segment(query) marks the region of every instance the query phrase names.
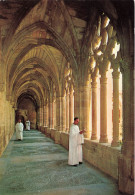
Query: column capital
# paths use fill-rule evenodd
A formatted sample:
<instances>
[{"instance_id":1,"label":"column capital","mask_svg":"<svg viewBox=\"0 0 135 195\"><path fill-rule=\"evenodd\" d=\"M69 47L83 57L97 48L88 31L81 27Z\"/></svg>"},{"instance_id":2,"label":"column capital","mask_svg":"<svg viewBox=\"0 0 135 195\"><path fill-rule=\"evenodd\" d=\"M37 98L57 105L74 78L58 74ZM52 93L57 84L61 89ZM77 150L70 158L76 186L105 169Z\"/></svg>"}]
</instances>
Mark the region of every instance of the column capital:
<instances>
[{"instance_id":1,"label":"column capital","mask_svg":"<svg viewBox=\"0 0 135 195\"><path fill-rule=\"evenodd\" d=\"M99 68L96 66L94 71L91 76L92 80L94 78L97 78L99 72Z\"/></svg>"},{"instance_id":2,"label":"column capital","mask_svg":"<svg viewBox=\"0 0 135 195\"><path fill-rule=\"evenodd\" d=\"M73 93L73 85L71 84L69 89L70 93Z\"/></svg>"},{"instance_id":3,"label":"column capital","mask_svg":"<svg viewBox=\"0 0 135 195\"><path fill-rule=\"evenodd\" d=\"M92 88L97 88L97 77L94 77L92 80Z\"/></svg>"},{"instance_id":4,"label":"column capital","mask_svg":"<svg viewBox=\"0 0 135 195\"><path fill-rule=\"evenodd\" d=\"M100 61L99 68L99 73L100 75L105 74L106 74L106 73L108 70L110 62L107 57L106 58L105 57L101 63Z\"/></svg>"},{"instance_id":5,"label":"column capital","mask_svg":"<svg viewBox=\"0 0 135 195\"><path fill-rule=\"evenodd\" d=\"M114 70L112 73L113 78L115 79L119 79L120 75L120 72L118 70Z\"/></svg>"},{"instance_id":6,"label":"column capital","mask_svg":"<svg viewBox=\"0 0 135 195\"><path fill-rule=\"evenodd\" d=\"M81 85L80 88L80 92L83 92L85 90L86 91L90 88L89 85Z\"/></svg>"},{"instance_id":7,"label":"column capital","mask_svg":"<svg viewBox=\"0 0 135 195\"><path fill-rule=\"evenodd\" d=\"M104 84L102 83L107 84L107 80L106 73L105 71L102 75L101 73L100 83L101 83Z\"/></svg>"},{"instance_id":8,"label":"column capital","mask_svg":"<svg viewBox=\"0 0 135 195\"><path fill-rule=\"evenodd\" d=\"M97 75L92 75L92 82L96 82L97 80Z\"/></svg>"},{"instance_id":9,"label":"column capital","mask_svg":"<svg viewBox=\"0 0 135 195\"><path fill-rule=\"evenodd\" d=\"M66 95L69 95L69 88L67 88L66 91Z\"/></svg>"}]
</instances>

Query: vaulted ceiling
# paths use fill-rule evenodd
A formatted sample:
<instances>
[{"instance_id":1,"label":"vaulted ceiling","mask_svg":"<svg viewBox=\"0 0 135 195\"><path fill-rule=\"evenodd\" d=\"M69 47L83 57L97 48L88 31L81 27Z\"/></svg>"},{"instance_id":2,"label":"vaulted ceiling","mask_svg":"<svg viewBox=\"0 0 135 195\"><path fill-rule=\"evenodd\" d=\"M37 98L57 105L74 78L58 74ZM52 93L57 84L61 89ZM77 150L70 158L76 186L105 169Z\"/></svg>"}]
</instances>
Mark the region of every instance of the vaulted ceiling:
<instances>
[{"instance_id":1,"label":"vaulted ceiling","mask_svg":"<svg viewBox=\"0 0 135 195\"><path fill-rule=\"evenodd\" d=\"M112 0L66 0L0 0L0 17L1 39L2 59L4 63L6 84L7 96L17 101L18 97L23 94L28 95L28 97L32 96L38 102L43 103L48 96L47 94L52 92L55 87L57 95L63 94L61 90L65 84L65 77L71 73L70 69L72 69L72 80L73 84L78 81L81 76L88 72L88 68L87 63L90 51L89 50L92 41L94 37L95 26L98 26L98 20L99 16L103 17L105 15L110 19L110 23L117 32L117 37L121 45L121 55L125 55L125 51L131 53L133 49L129 43L128 39L132 32L128 32L133 28L134 15L133 17L134 8L133 10L134 4L132 0L118 0L120 1Z\"/></svg>"}]
</instances>

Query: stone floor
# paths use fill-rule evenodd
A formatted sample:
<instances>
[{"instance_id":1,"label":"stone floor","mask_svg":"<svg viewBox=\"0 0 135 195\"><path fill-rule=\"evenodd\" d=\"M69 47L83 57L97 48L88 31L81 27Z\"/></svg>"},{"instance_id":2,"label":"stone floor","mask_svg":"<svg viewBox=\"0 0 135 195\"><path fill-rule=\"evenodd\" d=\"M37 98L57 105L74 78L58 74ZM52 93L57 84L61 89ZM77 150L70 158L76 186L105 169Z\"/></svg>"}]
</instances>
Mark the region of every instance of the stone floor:
<instances>
[{"instance_id":1,"label":"stone floor","mask_svg":"<svg viewBox=\"0 0 135 195\"><path fill-rule=\"evenodd\" d=\"M40 132L35 130L29 131L24 131L24 141L15 141L15 134L12 138L8 146L0 159L0 195L38 195L120 195L116 182L85 162L83 164L76 167L69 166L67 163L68 151L60 145L54 144L53 140L47 137Z\"/></svg>"}]
</instances>

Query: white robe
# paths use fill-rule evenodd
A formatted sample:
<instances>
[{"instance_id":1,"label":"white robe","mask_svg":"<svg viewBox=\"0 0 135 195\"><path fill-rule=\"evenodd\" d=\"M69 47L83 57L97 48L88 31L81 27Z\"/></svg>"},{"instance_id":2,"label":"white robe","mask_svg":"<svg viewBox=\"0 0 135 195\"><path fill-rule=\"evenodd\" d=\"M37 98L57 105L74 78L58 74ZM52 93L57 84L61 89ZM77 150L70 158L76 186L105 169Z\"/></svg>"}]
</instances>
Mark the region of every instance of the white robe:
<instances>
[{"instance_id":1,"label":"white robe","mask_svg":"<svg viewBox=\"0 0 135 195\"><path fill-rule=\"evenodd\" d=\"M26 121L26 130L30 130L30 121Z\"/></svg>"},{"instance_id":2,"label":"white robe","mask_svg":"<svg viewBox=\"0 0 135 195\"><path fill-rule=\"evenodd\" d=\"M19 122L21 123L18 122L16 125L16 139L18 140L19 139L23 140L23 127L24 129L23 123Z\"/></svg>"},{"instance_id":3,"label":"white robe","mask_svg":"<svg viewBox=\"0 0 135 195\"><path fill-rule=\"evenodd\" d=\"M80 134L79 131L79 127L77 125L73 124L72 124L70 128L69 139L69 153L68 164L71 165L75 165L80 163L78 162L82 162L82 143L84 143L84 139L83 134Z\"/></svg>"}]
</instances>

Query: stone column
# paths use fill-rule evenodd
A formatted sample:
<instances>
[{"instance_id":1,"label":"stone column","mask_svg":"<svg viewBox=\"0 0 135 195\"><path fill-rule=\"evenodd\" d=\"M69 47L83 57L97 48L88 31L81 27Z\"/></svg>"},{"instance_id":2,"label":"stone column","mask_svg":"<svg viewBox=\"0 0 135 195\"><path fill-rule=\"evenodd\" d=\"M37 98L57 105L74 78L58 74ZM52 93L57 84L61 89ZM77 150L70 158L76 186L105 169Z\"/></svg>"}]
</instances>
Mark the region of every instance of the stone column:
<instances>
[{"instance_id":1,"label":"stone column","mask_svg":"<svg viewBox=\"0 0 135 195\"><path fill-rule=\"evenodd\" d=\"M5 76L4 71L5 69L3 67L3 62L4 64L2 57L2 28L0 25L0 92L4 91L4 74Z\"/></svg>"},{"instance_id":2,"label":"stone column","mask_svg":"<svg viewBox=\"0 0 135 195\"><path fill-rule=\"evenodd\" d=\"M107 133L107 83L106 72L102 72L104 73L101 73L100 84L100 143L106 143L108 142Z\"/></svg>"},{"instance_id":3,"label":"stone column","mask_svg":"<svg viewBox=\"0 0 135 195\"><path fill-rule=\"evenodd\" d=\"M42 108L40 106L39 111L39 126L42 126Z\"/></svg>"},{"instance_id":4,"label":"stone column","mask_svg":"<svg viewBox=\"0 0 135 195\"><path fill-rule=\"evenodd\" d=\"M97 77L95 76L93 77L92 78L92 133L91 140L96 140L97 138Z\"/></svg>"},{"instance_id":5,"label":"stone column","mask_svg":"<svg viewBox=\"0 0 135 195\"><path fill-rule=\"evenodd\" d=\"M66 97L64 92L64 96L62 98L62 131L66 131Z\"/></svg>"},{"instance_id":6,"label":"stone column","mask_svg":"<svg viewBox=\"0 0 135 195\"><path fill-rule=\"evenodd\" d=\"M84 92L80 94L84 95L82 97L84 98L81 98L81 106L83 106L81 110L82 110L82 113L79 113L83 116L81 117L82 119L82 129L79 130L85 129L86 131L86 133L84 133L84 137L86 138L90 138L90 125L89 127L90 121L90 90L89 83L84 86L83 87L83 91L81 92Z\"/></svg>"},{"instance_id":7,"label":"stone column","mask_svg":"<svg viewBox=\"0 0 135 195\"><path fill-rule=\"evenodd\" d=\"M134 194L134 107L134 59L132 58L126 59L126 58L121 62L122 80L122 84L123 90L122 88L123 96L123 140L121 154L119 160L119 173L118 171L119 177L118 175L119 180L118 182L120 191L129 194Z\"/></svg>"},{"instance_id":8,"label":"stone column","mask_svg":"<svg viewBox=\"0 0 135 195\"><path fill-rule=\"evenodd\" d=\"M43 126L43 105L41 108L41 126Z\"/></svg>"},{"instance_id":9,"label":"stone column","mask_svg":"<svg viewBox=\"0 0 135 195\"><path fill-rule=\"evenodd\" d=\"M53 113L53 96L54 95L50 94L49 103L49 127L50 129L54 127Z\"/></svg>"},{"instance_id":10,"label":"stone column","mask_svg":"<svg viewBox=\"0 0 135 195\"><path fill-rule=\"evenodd\" d=\"M68 133L69 129L69 88L67 88L66 95L66 130Z\"/></svg>"},{"instance_id":11,"label":"stone column","mask_svg":"<svg viewBox=\"0 0 135 195\"><path fill-rule=\"evenodd\" d=\"M69 100L69 129L71 125L74 121L74 100L73 91L73 87L72 85L70 89Z\"/></svg>"},{"instance_id":12,"label":"stone column","mask_svg":"<svg viewBox=\"0 0 135 195\"><path fill-rule=\"evenodd\" d=\"M51 122L52 124L52 122L51 118L52 120L52 103L51 98L50 96L49 103L49 128L53 127L52 126Z\"/></svg>"},{"instance_id":13,"label":"stone column","mask_svg":"<svg viewBox=\"0 0 135 195\"><path fill-rule=\"evenodd\" d=\"M46 99L45 110L45 126L48 126L48 101Z\"/></svg>"},{"instance_id":14,"label":"stone column","mask_svg":"<svg viewBox=\"0 0 135 195\"><path fill-rule=\"evenodd\" d=\"M56 97L56 130L60 131L60 107L61 101L61 97Z\"/></svg>"},{"instance_id":15,"label":"stone column","mask_svg":"<svg viewBox=\"0 0 135 195\"><path fill-rule=\"evenodd\" d=\"M112 72L113 78L113 139L111 145L112 146L116 147L119 146L119 80L120 72L119 74L118 69L114 69L113 74Z\"/></svg>"},{"instance_id":16,"label":"stone column","mask_svg":"<svg viewBox=\"0 0 135 195\"><path fill-rule=\"evenodd\" d=\"M54 130L56 127L56 99L54 99L54 110L53 108L54 112L53 110L54 116Z\"/></svg>"},{"instance_id":17,"label":"stone column","mask_svg":"<svg viewBox=\"0 0 135 195\"><path fill-rule=\"evenodd\" d=\"M84 96L84 86L80 86L79 92L78 96L79 94L79 126L80 130L83 130L84 128L84 122L83 124L84 120L83 122L84 115L84 111L83 113L84 109L84 98L83 100Z\"/></svg>"},{"instance_id":18,"label":"stone column","mask_svg":"<svg viewBox=\"0 0 135 195\"><path fill-rule=\"evenodd\" d=\"M80 106L79 101L80 99L79 94L80 96L79 89L80 88L75 87L74 92L74 117L79 117L80 119Z\"/></svg>"},{"instance_id":19,"label":"stone column","mask_svg":"<svg viewBox=\"0 0 135 195\"><path fill-rule=\"evenodd\" d=\"M45 112L46 106L44 104L43 109L43 126L46 126L45 121L46 123L45 119L46 111Z\"/></svg>"},{"instance_id":20,"label":"stone column","mask_svg":"<svg viewBox=\"0 0 135 195\"><path fill-rule=\"evenodd\" d=\"M54 98L52 101L52 111L51 124L51 128L54 129Z\"/></svg>"}]
</instances>

